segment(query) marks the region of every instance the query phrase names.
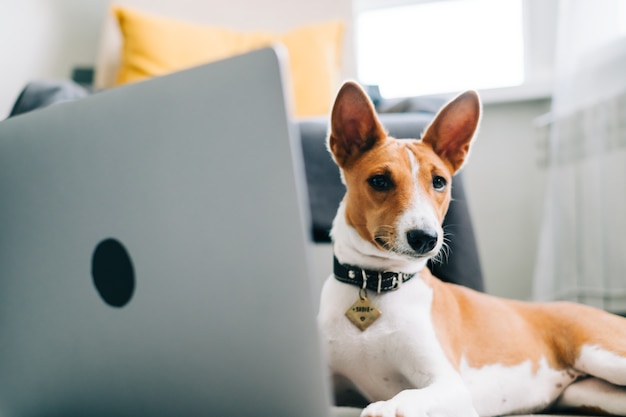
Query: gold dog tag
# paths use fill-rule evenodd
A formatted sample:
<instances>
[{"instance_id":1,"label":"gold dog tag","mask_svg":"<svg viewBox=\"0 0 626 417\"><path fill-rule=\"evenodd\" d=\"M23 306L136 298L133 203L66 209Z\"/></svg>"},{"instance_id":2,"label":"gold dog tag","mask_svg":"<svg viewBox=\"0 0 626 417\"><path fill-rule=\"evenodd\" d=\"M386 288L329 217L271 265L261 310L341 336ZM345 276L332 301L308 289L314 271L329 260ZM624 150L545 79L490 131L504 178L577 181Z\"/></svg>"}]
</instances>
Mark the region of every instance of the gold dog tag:
<instances>
[{"instance_id":1,"label":"gold dog tag","mask_svg":"<svg viewBox=\"0 0 626 417\"><path fill-rule=\"evenodd\" d=\"M368 299L364 291L359 294L359 298L345 313L346 317L358 328L362 331L364 331L380 317L382 313Z\"/></svg>"}]
</instances>

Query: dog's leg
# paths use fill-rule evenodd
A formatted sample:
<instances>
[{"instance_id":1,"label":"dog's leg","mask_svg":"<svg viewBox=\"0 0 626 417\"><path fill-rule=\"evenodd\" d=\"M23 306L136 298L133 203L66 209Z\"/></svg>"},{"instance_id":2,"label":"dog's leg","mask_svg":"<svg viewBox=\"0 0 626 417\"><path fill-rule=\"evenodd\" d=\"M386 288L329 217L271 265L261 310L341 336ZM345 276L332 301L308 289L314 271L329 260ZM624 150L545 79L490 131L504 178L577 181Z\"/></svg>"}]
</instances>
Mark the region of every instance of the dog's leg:
<instances>
[{"instance_id":1,"label":"dog's leg","mask_svg":"<svg viewBox=\"0 0 626 417\"><path fill-rule=\"evenodd\" d=\"M575 382L566 388L557 401L554 407L557 411L575 411L619 415L626 415L626 387L622 387L614 385L600 379L592 377Z\"/></svg>"},{"instance_id":2,"label":"dog's leg","mask_svg":"<svg viewBox=\"0 0 626 417\"><path fill-rule=\"evenodd\" d=\"M604 349L599 346L593 346L585 345L581 350L578 358L575 363L575 368L589 375L597 377L616 385L626 386L626 357L619 355L608 350Z\"/></svg>"},{"instance_id":3,"label":"dog's leg","mask_svg":"<svg viewBox=\"0 0 626 417\"><path fill-rule=\"evenodd\" d=\"M380 401L371 404L363 410L361 417L444 417L448 416L463 417L479 417L473 406L470 394L460 378L444 378L424 388L418 389L409 389L402 391L388 401Z\"/></svg>"},{"instance_id":4,"label":"dog's leg","mask_svg":"<svg viewBox=\"0 0 626 417\"><path fill-rule=\"evenodd\" d=\"M574 363L574 369L588 375L590 377L573 383L566 388L557 401L555 407L560 410L569 409L584 411L602 412L617 415L626 415L626 350L624 324L626 324L621 317L605 315L596 316L592 323L585 326L586 334L591 335L586 343L582 346ZM591 317L594 311L586 309L587 314ZM605 331L599 335L598 328Z\"/></svg>"}]
</instances>

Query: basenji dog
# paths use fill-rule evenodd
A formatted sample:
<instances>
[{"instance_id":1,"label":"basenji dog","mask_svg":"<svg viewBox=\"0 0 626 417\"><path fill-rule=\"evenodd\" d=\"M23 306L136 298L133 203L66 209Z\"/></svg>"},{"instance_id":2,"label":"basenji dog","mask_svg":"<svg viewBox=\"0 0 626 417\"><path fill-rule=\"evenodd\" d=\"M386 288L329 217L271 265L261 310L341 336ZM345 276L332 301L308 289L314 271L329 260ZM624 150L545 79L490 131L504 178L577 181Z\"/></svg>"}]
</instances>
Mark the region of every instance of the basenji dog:
<instances>
[{"instance_id":1,"label":"basenji dog","mask_svg":"<svg viewBox=\"0 0 626 417\"><path fill-rule=\"evenodd\" d=\"M537 303L502 299L434 278L425 263L441 252L444 241L442 223L451 198L451 178L464 164L481 118L481 105L477 93L469 91L459 95L441 109L419 139L397 139L387 136L366 93L354 82L346 82L339 91L332 110L328 145L347 189L331 229L335 259L334 274L327 279L322 290L319 320L335 388L336 402L353 405L356 398L367 400L361 416L433 417L492 416L571 408L626 416L626 319L588 306L565 302Z\"/></svg>"}]
</instances>

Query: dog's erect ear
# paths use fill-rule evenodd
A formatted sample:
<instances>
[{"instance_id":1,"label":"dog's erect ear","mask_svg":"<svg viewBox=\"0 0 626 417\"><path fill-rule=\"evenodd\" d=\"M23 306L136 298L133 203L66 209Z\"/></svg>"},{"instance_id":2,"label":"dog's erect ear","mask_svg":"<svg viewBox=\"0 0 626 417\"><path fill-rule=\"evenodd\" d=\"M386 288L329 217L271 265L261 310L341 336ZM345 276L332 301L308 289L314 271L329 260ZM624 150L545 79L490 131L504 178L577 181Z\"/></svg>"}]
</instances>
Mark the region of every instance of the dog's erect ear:
<instances>
[{"instance_id":1,"label":"dog's erect ear","mask_svg":"<svg viewBox=\"0 0 626 417\"><path fill-rule=\"evenodd\" d=\"M440 110L433 121L427 128L422 137L423 142L431 145L433 149L443 160L448 162L454 172L461 168L469 152L471 141L477 130L481 113L480 99L475 91L468 91L461 94L451 101Z\"/></svg>"},{"instance_id":2,"label":"dog's erect ear","mask_svg":"<svg viewBox=\"0 0 626 417\"><path fill-rule=\"evenodd\" d=\"M372 148L378 142L385 138L386 134L376 115L372 102L360 86L353 82L347 82L341 87L334 104L331 117L331 130L329 138L329 147L339 166L344 167L351 159Z\"/></svg>"}]
</instances>

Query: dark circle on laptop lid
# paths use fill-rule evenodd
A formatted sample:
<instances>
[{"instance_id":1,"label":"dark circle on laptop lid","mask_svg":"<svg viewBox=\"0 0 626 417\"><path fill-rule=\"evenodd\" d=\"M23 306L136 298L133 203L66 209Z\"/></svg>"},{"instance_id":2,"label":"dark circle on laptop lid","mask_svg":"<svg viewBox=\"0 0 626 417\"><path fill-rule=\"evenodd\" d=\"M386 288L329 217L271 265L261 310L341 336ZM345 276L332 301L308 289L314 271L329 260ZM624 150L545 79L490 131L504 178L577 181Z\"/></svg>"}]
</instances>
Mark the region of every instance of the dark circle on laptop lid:
<instances>
[{"instance_id":1,"label":"dark circle on laptop lid","mask_svg":"<svg viewBox=\"0 0 626 417\"><path fill-rule=\"evenodd\" d=\"M117 240L113 238L107 238L99 243L95 249L92 258L92 278L97 291L105 303L113 307L123 307L130 301L133 295L135 287L135 280L133 264L126 248Z\"/></svg>"}]
</instances>

